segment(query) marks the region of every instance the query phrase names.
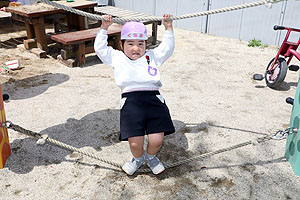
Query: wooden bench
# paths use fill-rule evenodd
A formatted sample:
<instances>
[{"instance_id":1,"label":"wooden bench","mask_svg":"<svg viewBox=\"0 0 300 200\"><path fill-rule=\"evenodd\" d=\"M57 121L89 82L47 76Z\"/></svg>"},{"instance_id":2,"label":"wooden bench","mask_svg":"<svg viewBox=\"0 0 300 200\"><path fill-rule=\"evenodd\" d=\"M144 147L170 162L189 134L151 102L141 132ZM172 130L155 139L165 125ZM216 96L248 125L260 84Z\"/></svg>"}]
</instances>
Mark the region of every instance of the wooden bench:
<instances>
[{"instance_id":1,"label":"wooden bench","mask_svg":"<svg viewBox=\"0 0 300 200\"><path fill-rule=\"evenodd\" d=\"M86 63L85 55L89 53L94 53L94 41L97 34L100 28L94 28L92 29L84 30L72 32L63 33L54 35L51 36L51 39L57 42L61 48L61 52L57 59L61 60L65 65L72 67L80 66ZM109 27L108 32L108 45L109 45L116 49L120 49L119 43L122 25L117 24L113 24Z\"/></svg>"},{"instance_id":2,"label":"wooden bench","mask_svg":"<svg viewBox=\"0 0 300 200\"><path fill-rule=\"evenodd\" d=\"M101 7L94 7L95 14L96 13L97 13L101 15L111 15L115 17L121 18L132 17L143 17L145 18L154 16L146 14L145 13L137 12L120 8L112 6L103 6ZM151 21L142 21L145 25L152 24L152 32L150 37L148 37L148 44L156 45L157 39L157 29L158 25L161 25L161 21L153 21L149 20Z\"/></svg>"}]
</instances>

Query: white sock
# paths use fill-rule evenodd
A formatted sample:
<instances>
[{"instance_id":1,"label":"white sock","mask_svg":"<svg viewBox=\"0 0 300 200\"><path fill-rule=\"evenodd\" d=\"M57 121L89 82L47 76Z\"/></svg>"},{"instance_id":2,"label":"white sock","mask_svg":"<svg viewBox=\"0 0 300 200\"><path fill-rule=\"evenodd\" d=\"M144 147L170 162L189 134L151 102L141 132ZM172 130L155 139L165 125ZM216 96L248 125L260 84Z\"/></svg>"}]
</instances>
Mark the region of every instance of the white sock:
<instances>
[{"instance_id":1,"label":"white sock","mask_svg":"<svg viewBox=\"0 0 300 200\"><path fill-rule=\"evenodd\" d=\"M144 155L142 155L142 156L138 158L135 157L133 158L139 162L142 162L144 159Z\"/></svg>"},{"instance_id":2,"label":"white sock","mask_svg":"<svg viewBox=\"0 0 300 200\"><path fill-rule=\"evenodd\" d=\"M157 155L151 155L147 153L146 152L146 157L145 155L146 159L151 159L155 157Z\"/></svg>"}]
</instances>

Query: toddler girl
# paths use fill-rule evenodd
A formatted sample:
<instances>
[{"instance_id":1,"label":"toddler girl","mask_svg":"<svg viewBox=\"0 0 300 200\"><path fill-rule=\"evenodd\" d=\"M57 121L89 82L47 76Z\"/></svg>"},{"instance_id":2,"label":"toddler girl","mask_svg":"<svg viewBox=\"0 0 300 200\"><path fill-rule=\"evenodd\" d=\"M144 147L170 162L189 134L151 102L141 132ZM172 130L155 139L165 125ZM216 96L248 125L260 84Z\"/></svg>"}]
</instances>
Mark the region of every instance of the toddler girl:
<instances>
[{"instance_id":1,"label":"toddler girl","mask_svg":"<svg viewBox=\"0 0 300 200\"><path fill-rule=\"evenodd\" d=\"M121 33L121 39L120 44L122 51L115 50L111 47L107 46L107 29L112 23L112 17L107 15L105 16L99 31L96 37L94 46L96 54L107 65L113 67L114 71L115 82L122 91L120 114L120 141L128 141L133 158L121 168L128 174L131 175L146 162L154 174L160 174L165 168L156 155L162 145L164 136L175 132L168 108L159 90L161 86L159 67L171 56L174 50L174 34L171 20L166 20L171 16L164 13L162 22L165 27L165 32L161 44L153 50L146 50L147 38L147 31L144 23L131 21L124 24ZM148 135L148 142L145 154L143 147L145 135Z\"/></svg>"}]
</instances>

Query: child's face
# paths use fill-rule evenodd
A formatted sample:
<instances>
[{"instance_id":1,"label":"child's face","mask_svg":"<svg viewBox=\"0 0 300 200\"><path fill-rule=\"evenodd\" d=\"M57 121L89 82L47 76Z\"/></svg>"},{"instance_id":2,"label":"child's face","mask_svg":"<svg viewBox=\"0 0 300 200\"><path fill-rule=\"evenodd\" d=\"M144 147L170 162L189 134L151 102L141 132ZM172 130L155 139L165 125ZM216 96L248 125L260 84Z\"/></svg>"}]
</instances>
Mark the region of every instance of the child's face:
<instances>
[{"instance_id":1,"label":"child's face","mask_svg":"<svg viewBox=\"0 0 300 200\"><path fill-rule=\"evenodd\" d=\"M125 40L124 45L124 50L123 48L125 55L127 55L130 59L135 60L136 60L144 55L146 50L146 42L143 40Z\"/></svg>"}]
</instances>

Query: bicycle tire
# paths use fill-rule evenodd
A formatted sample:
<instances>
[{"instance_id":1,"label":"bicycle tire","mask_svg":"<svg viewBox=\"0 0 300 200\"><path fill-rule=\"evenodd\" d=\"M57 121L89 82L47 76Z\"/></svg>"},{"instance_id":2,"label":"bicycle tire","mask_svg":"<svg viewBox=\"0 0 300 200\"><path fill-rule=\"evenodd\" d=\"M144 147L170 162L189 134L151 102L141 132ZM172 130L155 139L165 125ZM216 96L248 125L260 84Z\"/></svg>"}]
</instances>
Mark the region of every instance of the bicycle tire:
<instances>
[{"instance_id":1,"label":"bicycle tire","mask_svg":"<svg viewBox=\"0 0 300 200\"><path fill-rule=\"evenodd\" d=\"M280 86L281 84L284 80L286 76L288 67L287 68L287 63L285 59L281 57L279 57L272 71L269 70L269 69L272 65L275 59L275 58L272 59L268 65L266 69L265 75L265 79L267 86L274 89Z\"/></svg>"}]
</instances>

